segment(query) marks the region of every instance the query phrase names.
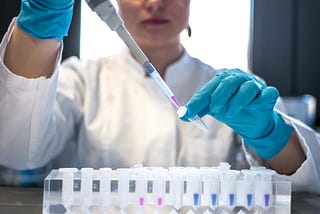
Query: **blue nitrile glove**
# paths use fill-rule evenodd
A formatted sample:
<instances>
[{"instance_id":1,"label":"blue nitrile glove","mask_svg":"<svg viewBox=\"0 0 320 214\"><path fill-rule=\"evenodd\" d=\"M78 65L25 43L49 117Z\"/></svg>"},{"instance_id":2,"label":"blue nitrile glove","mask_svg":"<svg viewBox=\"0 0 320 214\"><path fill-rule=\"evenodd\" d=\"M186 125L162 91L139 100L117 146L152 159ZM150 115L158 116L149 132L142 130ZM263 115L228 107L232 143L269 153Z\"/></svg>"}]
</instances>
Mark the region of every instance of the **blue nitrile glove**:
<instances>
[{"instance_id":1,"label":"blue nitrile glove","mask_svg":"<svg viewBox=\"0 0 320 214\"><path fill-rule=\"evenodd\" d=\"M22 0L21 5L20 12L17 19L17 25L22 29L33 36L37 38L44 39L49 39L54 38L58 40L58 41L62 41L64 36L66 36L71 22L74 0Z\"/></svg>"},{"instance_id":2,"label":"blue nitrile glove","mask_svg":"<svg viewBox=\"0 0 320 214\"><path fill-rule=\"evenodd\" d=\"M186 105L187 111L183 118L185 120L196 115L203 116L207 114L211 115L220 121L226 124L242 137L245 143L249 144L262 158L270 158L276 156L286 145L290 137L293 128L285 123L279 113L274 110L274 106L279 96L278 90L273 87L268 87L262 82L248 73L242 71L238 69L232 69L220 73L206 84L203 88L196 93Z\"/></svg>"}]
</instances>

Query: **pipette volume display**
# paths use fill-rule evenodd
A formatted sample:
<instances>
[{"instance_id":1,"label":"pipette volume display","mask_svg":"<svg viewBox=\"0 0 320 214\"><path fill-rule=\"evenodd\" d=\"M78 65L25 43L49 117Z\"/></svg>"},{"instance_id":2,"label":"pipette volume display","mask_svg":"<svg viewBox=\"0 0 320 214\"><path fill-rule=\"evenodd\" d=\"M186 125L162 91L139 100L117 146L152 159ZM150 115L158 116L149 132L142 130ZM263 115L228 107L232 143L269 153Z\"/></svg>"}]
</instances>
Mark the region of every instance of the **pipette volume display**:
<instances>
[{"instance_id":1,"label":"pipette volume display","mask_svg":"<svg viewBox=\"0 0 320 214\"><path fill-rule=\"evenodd\" d=\"M161 77L155 68L150 62L133 38L127 30L124 25L123 21L110 1L111 0L86 0L87 3L92 10L97 13L97 14L101 19L103 21L107 24L112 31L116 31L119 36L123 41L129 49L136 59L143 67L148 74L152 77L161 89L175 106L179 109L180 105L173 93L168 86ZM208 128L201 119L201 118L196 115L195 117L189 119L190 121L203 131L207 132Z\"/></svg>"}]
</instances>

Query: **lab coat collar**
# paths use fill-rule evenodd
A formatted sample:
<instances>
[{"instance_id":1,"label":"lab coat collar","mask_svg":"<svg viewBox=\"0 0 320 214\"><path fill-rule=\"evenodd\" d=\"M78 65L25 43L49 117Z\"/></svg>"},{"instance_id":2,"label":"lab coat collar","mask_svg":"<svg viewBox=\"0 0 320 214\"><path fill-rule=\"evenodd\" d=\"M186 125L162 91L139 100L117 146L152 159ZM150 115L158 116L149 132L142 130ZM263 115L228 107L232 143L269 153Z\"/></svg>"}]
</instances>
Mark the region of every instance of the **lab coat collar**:
<instances>
[{"instance_id":1,"label":"lab coat collar","mask_svg":"<svg viewBox=\"0 0 320 214\"><path fill-rule=\"evenodd\" d=\"M182 56L176 61L169 65L166 71L166 73L164 78L166 81L169 72L171 74L168 76L175 76L180 78L177 78L177 81L182 81L183 83L183 80L181 76L179 71L186 71L188 66L190 62L190 57L186 50L184 49ZM138 72L138 75L142 77L145 77L145 72L143 68L135 59L130 52L128 48L124 48L123 53L125 59L132 67L133 65L134 70Z\"/></svg>"},{"instance_id":2,"label":"lab coat collar","mask_svg":"<svg viewBox=\"0 0 320 214\"><path fill-rule=\"evenodd\" d=\"M171 85L171 82L174 81L176 85L177 84L185 82L185 78L187 78L189 72L187 71L191 71L193 66L192 65L192 61L190 56L184 48L184 51L181 57L176 61L168 66L165 75L165 79L168 84ZM173 82L172 85L174 85Z\"/></svg>"},{"instance_id":3,"label":"lab coat collar","mask_svg":"<svg viewBox=\"0 0 320 214\"><path fill-rule=\"evenodd\" d=\"M123 55L126 62L127 60L128 64L134 68L134 69L132 70L137 71L138 76L143 77L141 78L145 77L145 72L142 66L143 65L140 65L132 55L130 52L128 48L124 48L122 52Z\"/></svg>"}]
</instances>

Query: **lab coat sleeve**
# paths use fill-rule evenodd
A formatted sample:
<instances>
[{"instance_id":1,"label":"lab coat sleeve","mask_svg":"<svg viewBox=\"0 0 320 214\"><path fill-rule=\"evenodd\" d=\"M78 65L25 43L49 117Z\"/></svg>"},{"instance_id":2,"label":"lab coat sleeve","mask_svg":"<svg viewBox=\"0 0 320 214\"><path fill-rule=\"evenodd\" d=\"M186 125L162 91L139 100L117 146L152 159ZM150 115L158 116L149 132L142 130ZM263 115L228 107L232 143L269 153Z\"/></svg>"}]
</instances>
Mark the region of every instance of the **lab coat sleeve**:
<instances>
[{"instance_id":1,"label":"lab coat sleeve","mask_svg":"<svg viewBox=\"0 0 320 214\"><path fill-rule=\"evenodd\" d=\"M282 176L286 179L291 180L292 184L292 191L305 191L314 192L320 194L320 137L319 133L318 133L300 121L286 115L282 113L282 116L288 124L291 124L294 128L300 141L302 147L306 155L306 159L298 170L293 174L289 176Z\"/></svg>"},{"instance_id":2,"label":"lab coat sleeve","mask_svg":"<svg viewBox=\"0 0 320 214\"><path fill-rule=\"evenodd\" d=\"M14 28L15 18L10 25L8 31L5 35L0 45L0 137L0 164L7 167L18 169L36 168L44 165L61 151L64 146L64 140L57 134L57 120L61 121L61 116L59 119L59 114L54 113L55 105L55 100L57 93L58 70L61 59L61 50L57 57L55 69L53 75L49 78L42 77L34 79L28 79L14 74L6 67L3 61L6 48Z\"/></svg>"}]
</instances>

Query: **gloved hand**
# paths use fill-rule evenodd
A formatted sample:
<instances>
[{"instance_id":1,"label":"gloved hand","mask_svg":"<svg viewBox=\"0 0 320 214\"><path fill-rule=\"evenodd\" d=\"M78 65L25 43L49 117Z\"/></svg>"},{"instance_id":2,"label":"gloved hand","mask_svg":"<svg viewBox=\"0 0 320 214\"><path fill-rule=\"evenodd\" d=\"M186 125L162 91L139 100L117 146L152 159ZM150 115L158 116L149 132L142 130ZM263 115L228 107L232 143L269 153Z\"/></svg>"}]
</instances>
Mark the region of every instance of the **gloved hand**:
<instances>
[{"instance_id":1,"label":"gloved hand","mask_svg":"<svg viewBox=\"0 0 320 214\"><path fill-rule=\"evenodd\" d=\"M22 0L21 5L20 12L17 19L17 25L22 29L36 38L45 39L55 38L59 41L62 41L64 36L66 36L71 22L74 0Z\"/></svg>"},{"instance_id":2,"label":"gloved hand","mask_svg":"<svg viewBox=\"0 0 320 214\"><path fill-rule=\"evenodd\" d=\"M196 115L203 116L207 114L211 115L220 121L226 124L242 137L245 143L249 144L262 158L271 158L278 154L286 145L291 134L293 128L285 123L279 114L274 110L274 106L279 96L278 90L273 87L268 87L262 82L250 74L237 69L232 69L220 73L206 84L201 90L196 93L186 105L187 109L186 114L182 117L183 121Z\"/></svg>"}]
</instances>

